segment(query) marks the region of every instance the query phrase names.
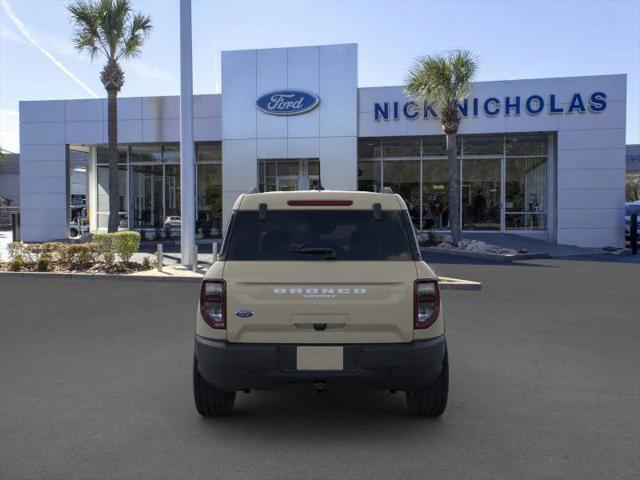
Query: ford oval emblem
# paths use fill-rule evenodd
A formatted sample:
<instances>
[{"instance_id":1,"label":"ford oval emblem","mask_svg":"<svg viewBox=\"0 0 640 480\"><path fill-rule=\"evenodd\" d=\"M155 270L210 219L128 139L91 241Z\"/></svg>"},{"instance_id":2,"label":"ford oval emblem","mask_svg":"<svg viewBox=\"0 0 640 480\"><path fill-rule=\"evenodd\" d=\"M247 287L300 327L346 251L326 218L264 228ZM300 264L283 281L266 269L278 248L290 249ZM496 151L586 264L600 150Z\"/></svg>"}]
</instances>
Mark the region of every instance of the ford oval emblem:
<instances>
[{"instance_id":1,"label":"ford oval emblem","mask_svg":"<svg viewBox=\"0 0 640 480\"><path fill-rule=\"evenodd\" d=\"M314 93L302 90L289 89L285 90L280 90L267 93L259 97L256 102L257 109L267 114L274 115L296 115L305 113L311 111L319 105L320 101L319 97Z\"/></svg>"},{"instance_id":2,"label":"ford oval emblem","mask_svg":"<svg viewBox=\"0 0 640 480\"><path fill-rule=\"evenodd\" d=\"M253 316L253 312L246 310L237 310L235 313L236 316L242 318L249 318L249 317Z\"/></svg>"}]
</instances>

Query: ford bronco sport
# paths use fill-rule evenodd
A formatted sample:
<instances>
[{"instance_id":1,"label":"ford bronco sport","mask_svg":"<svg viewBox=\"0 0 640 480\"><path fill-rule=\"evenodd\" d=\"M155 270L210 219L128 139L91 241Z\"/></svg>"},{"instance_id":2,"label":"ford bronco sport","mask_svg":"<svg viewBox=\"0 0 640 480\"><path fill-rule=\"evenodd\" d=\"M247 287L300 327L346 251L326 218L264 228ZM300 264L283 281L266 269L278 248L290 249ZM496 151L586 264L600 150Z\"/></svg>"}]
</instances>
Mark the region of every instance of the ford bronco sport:
<instances>
[{"instance_id":1,"label":"ford bronco sport","mask_svg":"<svg viewBox=\"0 0 640 480\"><path fill-rule=\"evenodd\" d=\"M405 203L398 194L323 190L242 194L236 201L219 257L207 272L202 282L196 322L193 385L197 411L204 416L222 416L232 411L237 391L307 388L318 391L359 388L405 392L409 415L438 416L445 411L448 392L448 360L440 293L436 275L422 259Z\"/></svg>"}]
</instances>

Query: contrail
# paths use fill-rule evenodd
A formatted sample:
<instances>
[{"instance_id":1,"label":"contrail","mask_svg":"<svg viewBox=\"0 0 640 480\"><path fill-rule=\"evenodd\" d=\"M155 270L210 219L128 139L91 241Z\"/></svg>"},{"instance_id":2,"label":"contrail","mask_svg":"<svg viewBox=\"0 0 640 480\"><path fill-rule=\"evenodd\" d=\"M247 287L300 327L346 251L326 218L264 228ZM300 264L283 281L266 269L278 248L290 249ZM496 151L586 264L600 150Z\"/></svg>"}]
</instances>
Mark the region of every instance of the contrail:
<instances>
[{"instance_id":1,"label":"contrail","mask_svg":"<svg viewBox=\"0 0 640 480\"><path fill-rule=\"evenodd\" d=\"M16 27L25 38L35 47L39 50L55 65L82 88L94 98L100 98L100 96L93 91L62 64L57 58L41 45L25 24L16 16L11 7L8 0L0 0L0 4Z\"/></svg>"}]
</instances>

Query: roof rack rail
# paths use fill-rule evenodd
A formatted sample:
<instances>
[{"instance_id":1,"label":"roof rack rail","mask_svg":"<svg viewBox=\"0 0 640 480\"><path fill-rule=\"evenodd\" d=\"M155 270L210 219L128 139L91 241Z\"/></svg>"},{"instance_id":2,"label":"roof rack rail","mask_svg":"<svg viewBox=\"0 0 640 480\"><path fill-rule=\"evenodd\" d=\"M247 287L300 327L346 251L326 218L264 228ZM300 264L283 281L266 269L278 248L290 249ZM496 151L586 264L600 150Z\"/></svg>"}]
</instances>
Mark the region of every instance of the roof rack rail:
<instances>
[{"instance_id":1,"label":"roof rack rail","mask_svg":"<svg viewBox=\"0 0 640 480\"><path fill-rule=\"evenodd\" d=\"M381 193L388 194L392 194L394 193L391 187L386 186L382 188Z\"/></svg>"},{"instance_id":2,"label":"roof rack rail","mask_svg":"<svg viewBox=\"0 0 640 480\"><path fill-rule=\"evenodd\" d=\"M254 194L259 193L259 190L257 186L254 186L245 193L250 194Z\"/></svg>"}]
</instances>

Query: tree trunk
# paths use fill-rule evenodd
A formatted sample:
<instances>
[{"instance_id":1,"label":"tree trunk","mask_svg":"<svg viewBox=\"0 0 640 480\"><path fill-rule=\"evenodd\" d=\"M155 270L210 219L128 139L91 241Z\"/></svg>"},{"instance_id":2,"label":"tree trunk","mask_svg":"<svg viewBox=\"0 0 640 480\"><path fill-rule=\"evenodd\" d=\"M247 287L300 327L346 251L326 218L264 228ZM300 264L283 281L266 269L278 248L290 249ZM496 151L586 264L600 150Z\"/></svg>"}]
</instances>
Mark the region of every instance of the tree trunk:
<instances>
[{"instance_id":1,"label":"tree trunk","mask_svg":"<svg viewBox=\"0 0 640 480\"><path fill-rule=\"evenodd\" d=\"M460 211L460 163L457 154L457 133L451 133L446 135L448 164L449 190L449 221L453 243L457 246L462 237Z\"/></svg>"},{"instance_id":2,"label":"tree trunk","mask_svg":"<svg viewBox=\"0 0 640 480\"><path fill-rule=\"evenodd\" d=\"M108 92L108 133L109 155L109 209L108 232L117 232L119 225L120 194L119 189L118 160L117 125L117 90L111 88Z\"/></svg>"}]
</instances>

